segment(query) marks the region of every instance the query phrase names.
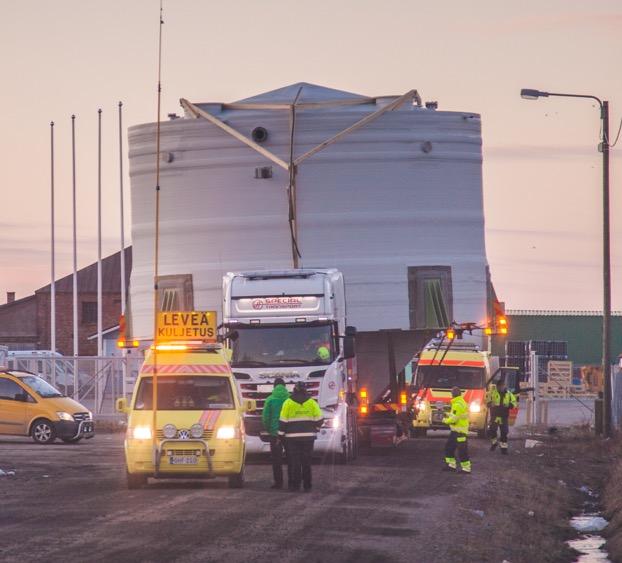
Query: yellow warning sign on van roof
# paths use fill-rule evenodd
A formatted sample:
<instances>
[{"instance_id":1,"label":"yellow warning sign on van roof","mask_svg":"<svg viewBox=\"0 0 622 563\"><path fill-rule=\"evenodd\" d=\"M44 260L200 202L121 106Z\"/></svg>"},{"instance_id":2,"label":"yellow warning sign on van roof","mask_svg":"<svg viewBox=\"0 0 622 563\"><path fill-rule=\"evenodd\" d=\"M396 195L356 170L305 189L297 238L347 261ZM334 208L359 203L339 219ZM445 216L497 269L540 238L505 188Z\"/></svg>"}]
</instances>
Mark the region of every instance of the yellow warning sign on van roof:
<instances>
[{"instance_id":1,"label":"yellow warning sign on van roof","mask_svg":"<svg viewBox=\"0 0 622 563\"><path fill-rule=\"evenodd\" d=\"M156 341L158 342L198 340L203 341L216 341L216 332L217 316L215 311L167 311L158 313Z\"/></svg>"}]
</instances>

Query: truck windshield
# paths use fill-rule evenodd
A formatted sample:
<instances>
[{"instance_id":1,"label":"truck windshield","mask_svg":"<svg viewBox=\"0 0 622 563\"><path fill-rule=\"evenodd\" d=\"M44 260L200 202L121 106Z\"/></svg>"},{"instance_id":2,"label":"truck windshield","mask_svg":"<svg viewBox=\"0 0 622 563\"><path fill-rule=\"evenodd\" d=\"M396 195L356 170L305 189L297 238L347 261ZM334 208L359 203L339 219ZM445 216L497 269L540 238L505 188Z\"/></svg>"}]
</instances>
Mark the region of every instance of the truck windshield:
<instances>
[{"instance_id":1,"label":"truck windshield","mask_svg":"<svg viewBox=\"0 0 622 563\"><path fill-rule=\"evenodd\" d=\"M485 387L485 372L484 368L437 365L433 366L422 366L418 366L417 382L420 387L449 389L455 386L464 389L479 389Z\"/></svg>"},{"instance_id":2,"label":"truck windshield","mask_svg":"<svg viewBox=\"0 0 622 563\"><path fill-rule=\"evenodd\" d=\"M185 376L158 376L158 410L222 410L235 408L229 379L225 377ZM151 410L153 402L152 377L146 377L141 379L134 408L138 410Z\"/></svg>"},{"instance_id":3,"label":"truck windshield","mask_svg":"<svg viewBox=\"0 0 622 563\"><path fill-rule=\"evenodd\" d=\"M311 326L299 325L272 327L268 326L252 327L236 327L235 330L238 334L238 338L232 342L232 353L231 366L238 367L287 366L306 365L329 365L335 358L332 334L332 324Z\"/></svg>"}]
</instances>

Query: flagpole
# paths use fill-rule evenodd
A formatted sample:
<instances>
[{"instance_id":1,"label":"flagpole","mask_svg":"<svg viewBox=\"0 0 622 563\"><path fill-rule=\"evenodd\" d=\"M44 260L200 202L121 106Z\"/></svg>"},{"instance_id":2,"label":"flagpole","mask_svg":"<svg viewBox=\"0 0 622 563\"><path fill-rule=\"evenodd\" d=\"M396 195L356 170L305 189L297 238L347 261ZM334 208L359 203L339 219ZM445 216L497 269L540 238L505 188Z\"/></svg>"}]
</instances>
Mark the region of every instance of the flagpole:
<instances>
[{"instance_id":1,"label":"flagpole","mask_svg":"<svg viewBox=\"0 0 622 563\"><path fill-rule=\"evenodd\" d=\"M56 353L56 299L55 276L55 178L54 145L54 122L50 122L51 146L51 269L50 302L50 349L52 353ZM53 372L53 376L52 380L55 385L55 379L56 371L54 365Z\"/></svg>"},{"instance_id":2,"label":"flagpole","mask_svg":"<svg viewBox=\"0 0 622 563\"><path fill-rule=\"evenodd\" d=\"M72 192L73 214L73 352L74 362L73 360L74 399L78 399L78 383L77 362L75 359L78 355L79 350L78 341L78 302L77 251L77 220L76 197L76 160L75 137L75 123L76 115L71 115L72 147Z\"/></svg>"},{"instance_id":3,"label":"flagpole","mask_svg":"<svg viewBox=\"0 0 622 563\"><path fill-rule=\"evenodd\" d=\"M100 107L98 110L98 190L97 213L98 245L97 274L97 356L103 356L103 340L102 297L102 208L102 171L101 166L102 154L102 144L101 123L102 111Z\"/></svg>"},{"instance_id":4,"label":"flagpole","mask_svg":"<svg viewBox=\"0 0 622 563\"><path fill-rule=\"evenodd\" d=\"M119 100L118 105L119 141L119 182L120 204L120 275L121 297L121 315L125 316L126 309L125 252L124 219L124 198L123 175L123 160L122 109L123 103ZM127 391L126 387L127 371L127 366L126 361L127 355L126 348L123 348L121 353L123 358L122 367L122 396L126 397Z\"/></svg>"}]
</instances>

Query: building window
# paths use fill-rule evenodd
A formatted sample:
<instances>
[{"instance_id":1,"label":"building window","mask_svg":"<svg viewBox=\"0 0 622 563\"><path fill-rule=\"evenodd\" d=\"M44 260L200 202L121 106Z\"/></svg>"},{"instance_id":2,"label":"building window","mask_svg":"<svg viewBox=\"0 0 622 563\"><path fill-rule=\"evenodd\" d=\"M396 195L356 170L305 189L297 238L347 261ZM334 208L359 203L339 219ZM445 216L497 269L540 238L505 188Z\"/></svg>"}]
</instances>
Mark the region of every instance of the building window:
<instances>
[{"instance_id":1,"label":"building window","mask_svg":"<svg viewBox=\"0 0 622 563\"><path fill-rule=\"evenodd\" d=\"M97 302L82 302L82 324L93 324L97 323Z\"/></svg>"},{"instance_id":2,"label":"building window","mask_svg":"<svg viewBox=\"0 0 622 563\"><path fill-rule=\"evenodd\" d=\"M160 276L158 281L159 305L160 311L189 311L194 310L193 281L192 274L184 274L180 275L174 275Z\"/></svg>"},{"instance_id":3,"label":"building window","mask_svg":"<svg viewBox=\"0 0 622 563\"><path fill-rule=\"evenodd\" d=\"M408 268L409 308L411 329L438 329L448 327L453 318L453 299L451 273L451 266L417 266Z\"/></svg>"}]
</instances>

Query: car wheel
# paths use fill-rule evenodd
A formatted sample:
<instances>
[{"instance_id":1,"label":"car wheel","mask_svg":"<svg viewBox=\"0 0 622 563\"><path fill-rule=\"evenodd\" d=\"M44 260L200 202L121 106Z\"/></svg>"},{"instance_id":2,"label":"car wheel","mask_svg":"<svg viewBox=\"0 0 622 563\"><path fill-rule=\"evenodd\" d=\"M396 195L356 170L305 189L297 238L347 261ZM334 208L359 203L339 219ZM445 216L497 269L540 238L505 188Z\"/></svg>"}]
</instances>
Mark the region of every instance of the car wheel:
<instances>
[{"instance_id":1,"label":"car wheel","mask_svg":"<svg viewBox=\"0 0 622 563\"><path fill-rule=\"evenodd\" d=\"M127 482L127 489L138 489L143 487L147 485L148 479L146 475L140 474L131 474L128 472L126 472Z\"/></svg>"},{"instance_id":2,"label":"car wheel","mask_svg":"<svg viewBox=\"0 0 622 563\"><path fill-rule=\"evenodd\" d=\"M34 422L31 429L31 436L36 443L45 445L54 442L56 435L55 429L53 423L46 419L39 419Z\"/></svg>"},{"instance_id":3,"label":"car wheel","mask_svg":"<svg viewBox=\"0 0 622 563\"><path fill-rule=\"evenodd\" d=\"M230 475L228 478L228 488L243 488L244 484L244 473L243 468L238 474Z\"/></svg>"}]
</instances>

